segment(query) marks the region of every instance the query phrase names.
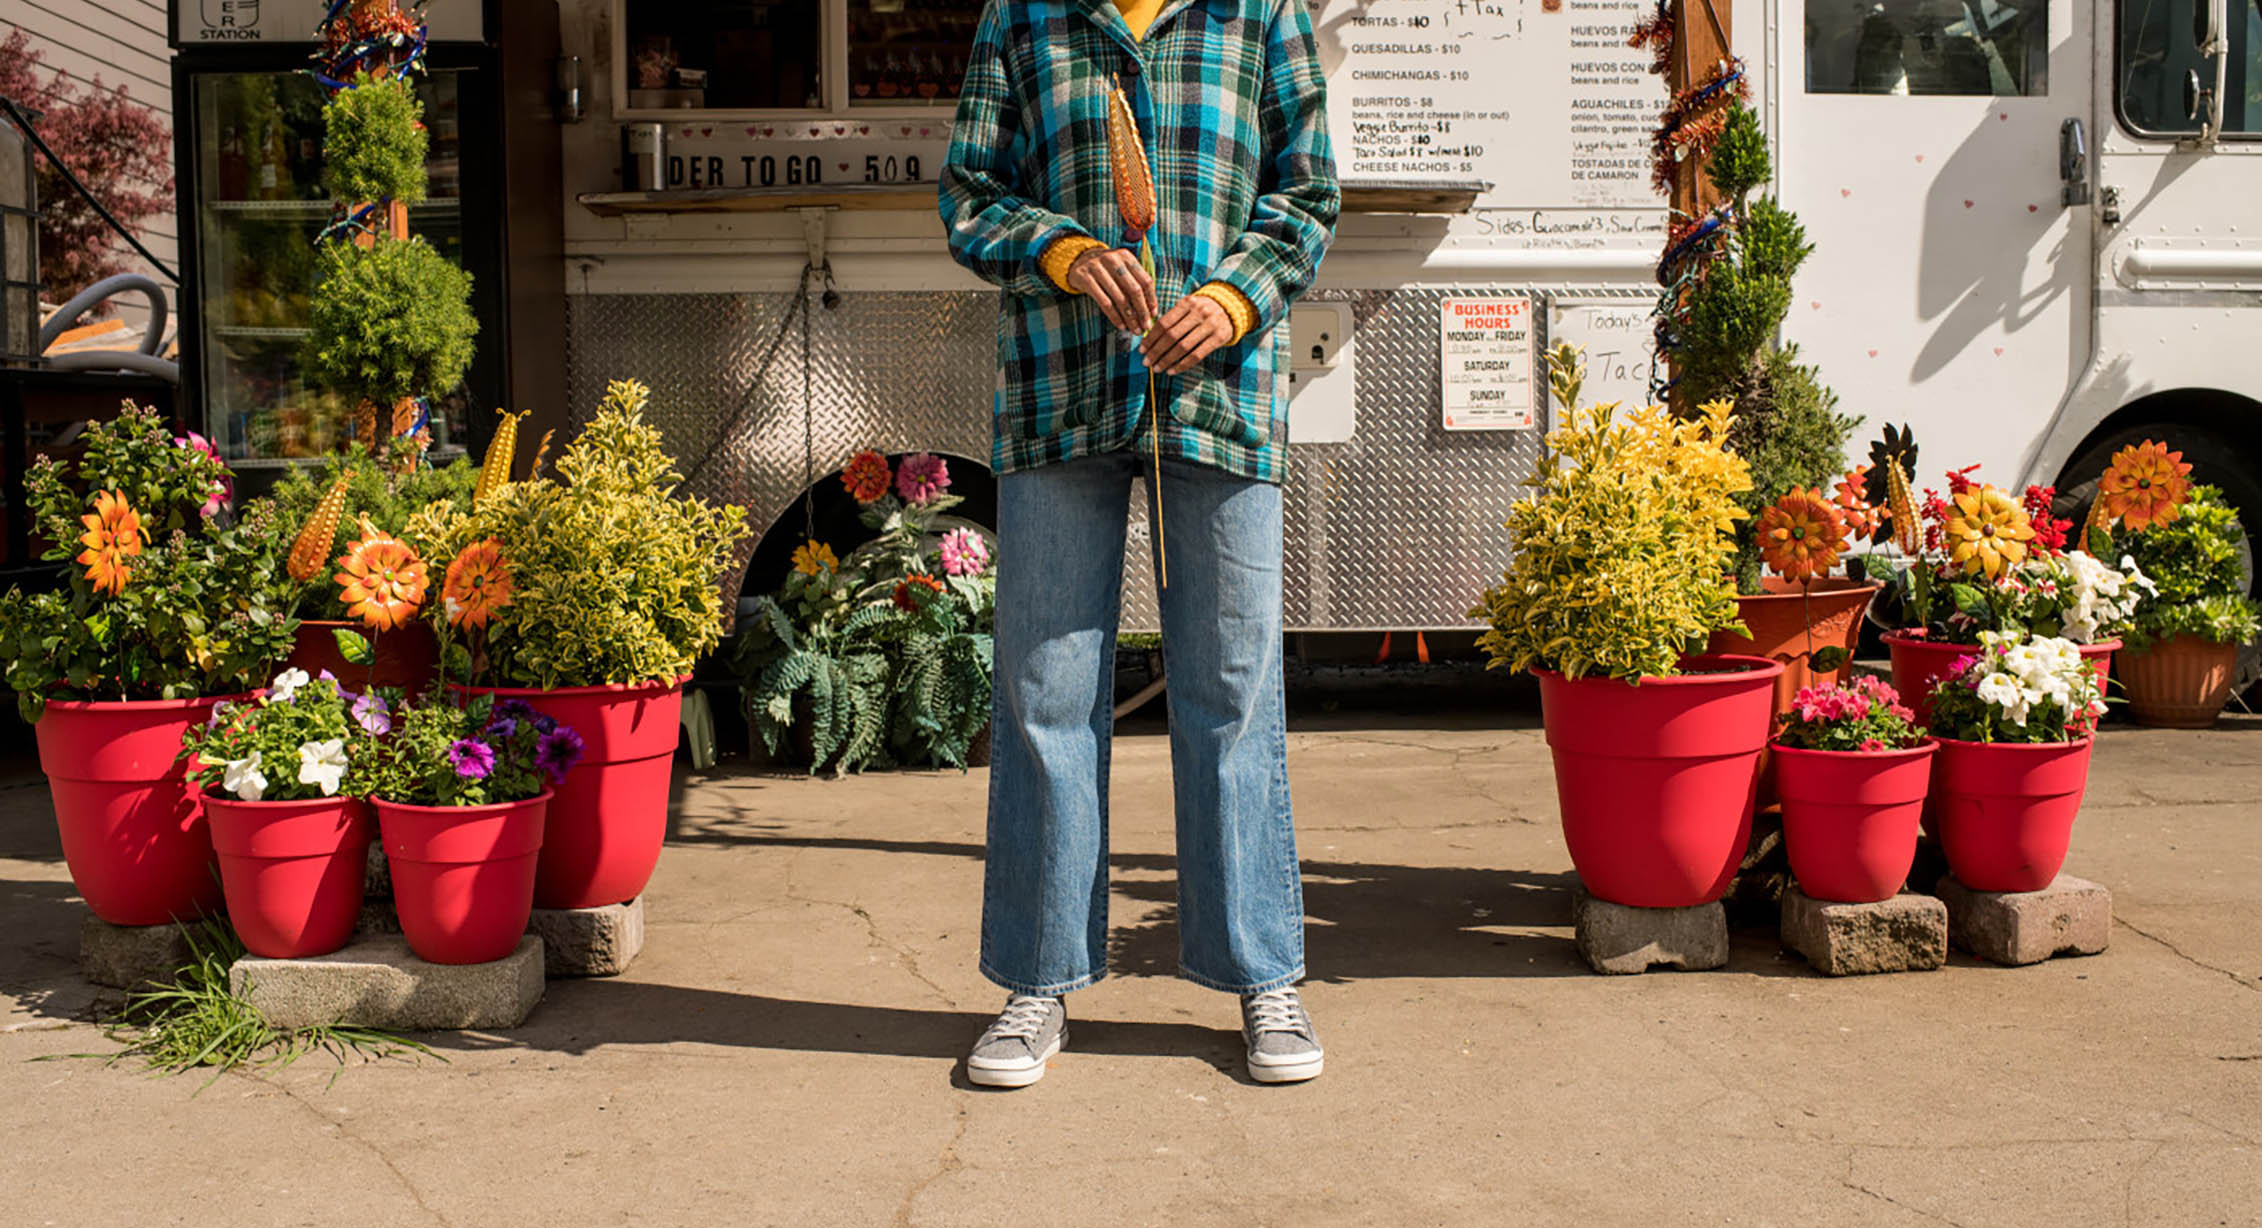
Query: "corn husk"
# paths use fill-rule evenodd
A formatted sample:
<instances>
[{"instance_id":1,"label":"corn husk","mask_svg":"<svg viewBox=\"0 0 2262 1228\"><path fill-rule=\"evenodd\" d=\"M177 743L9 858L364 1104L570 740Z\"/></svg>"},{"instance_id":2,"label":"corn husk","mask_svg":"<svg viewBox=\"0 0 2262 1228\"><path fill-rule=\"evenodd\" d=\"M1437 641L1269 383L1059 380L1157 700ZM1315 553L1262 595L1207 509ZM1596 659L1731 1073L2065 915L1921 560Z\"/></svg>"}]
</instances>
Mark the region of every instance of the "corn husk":
<instances>
[{"instance_id":1,"label":"corn husk","mask_svg":"<svg viewBox=\"0 0 2262 1228\"><path fill-rule=\"evenodd\" d=\"M1107 131L1111 174L1118 208L1133 243L1140 243L1156 222L1157 212L1156 193L1148 160L1129 99L1118 80L1111 89L1108 106Z\"/></svg>"},{"instance_id":2,"label":"corn husk","mask_svg":"<svg viewBox=\"0 0 2262 1228\"><path fill-rule=\"evenodd\" d=\"M1921 525L1907 479L1897 462L1887 464L1886 473L1889 511L1895 543L1903 553L1913 557L1920 552L1923 541Z\"/></svg>"},{"instance_id":3,"label":"corn husk","mask_svg":"<svg viewBox=\"0 0 2262 1228\"><path fill-rule=\"evenodd\" d=\"M329 550L335 539L353 472L349 469L336 481L319 502L294 542L287 559L287 573L298 583L308 583L324 572L329 564Z\"/></svg>"}]
</instances>

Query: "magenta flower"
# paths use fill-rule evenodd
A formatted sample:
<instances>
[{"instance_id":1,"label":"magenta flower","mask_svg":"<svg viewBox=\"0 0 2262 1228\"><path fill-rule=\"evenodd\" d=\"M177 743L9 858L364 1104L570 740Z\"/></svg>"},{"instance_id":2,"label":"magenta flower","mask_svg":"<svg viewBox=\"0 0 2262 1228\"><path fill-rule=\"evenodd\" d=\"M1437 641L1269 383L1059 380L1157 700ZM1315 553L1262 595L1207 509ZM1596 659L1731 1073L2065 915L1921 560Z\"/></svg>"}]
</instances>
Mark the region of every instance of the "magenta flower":
<instances>
[{"instance_id":1,"label":"magenta flower","mask_svg":"<svg viewBox=\"0 0 2262 1228\"><path fill-rule=\"evenodd\" d=\"M448 751L448 758L458 777L469 780L480 780L488 776L493 769L495 761L494 749L483 741L464 739L452 743Z\"/></svg>"},{"instance_id":2,"label":"magenta flower","mask_svg":"<svg viewBox=\"0 0 2262 1228\"><path fill-rule=\"evenodd\" d=\"M562 783L566 773L583 757L584 739L570 727L558 726L542 736L536 751L537 765L556 783Z\"/></svg>"},{"instance_id":3,"label":"magenta flower","mask_svg":"<svg viewBox=\"0 0 2262 1228\"><path fill-rule=\"evenodd\" d=\"M898 495L912 505L922 505L931 501L945 492L951 485L946 462L942 458L928 453L916 453L905 458L898 467L896 486Z\"/></svg>"},{"instance_id":4,"label":"magenta flower","mask_svg":"<svg viewBox=\"0 0 2262 1228\"><path fill-rule=\"evenodd\" d=\"M208 493L208 498L200 510L201 516L208 518L218 513L233 494L233 476L217 449L206 437L192 431L184 437L175 437L175 445L206 455L220 470L220 475Z\"/></svg>"},{"instance_id":5,"label":"magenta flower","mask_svg":"<svg viewBox=\"0 0 2262 1228\"><path fill-rule=\"evenodd\" d=\"M978 532L969 528L959 528L944 535L940 547L940 555L943 569L948 575L967 577L980 575L987 569L990 560L987 544Z\"/></svg>"}]
</instances>

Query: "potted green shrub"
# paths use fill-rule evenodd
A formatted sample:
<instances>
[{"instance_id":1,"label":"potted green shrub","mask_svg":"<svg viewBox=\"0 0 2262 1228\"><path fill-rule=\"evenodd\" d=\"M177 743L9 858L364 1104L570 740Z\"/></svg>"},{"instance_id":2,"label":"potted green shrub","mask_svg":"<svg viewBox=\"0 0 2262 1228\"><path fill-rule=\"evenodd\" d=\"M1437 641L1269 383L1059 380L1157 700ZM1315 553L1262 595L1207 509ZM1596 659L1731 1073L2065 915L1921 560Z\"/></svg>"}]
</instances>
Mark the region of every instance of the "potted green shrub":
<instances>
[{"instance_id":1,"label":"potted green shrub","mask_svg":"<svg viewBox=\"0 0 2262 1228\"><path fill-rule=\"evenodd\" d=\"M117 419L90 428L74 465L42 457L26 473L26 493L46 559L63 567L62 587L37 593L12 588L0 601L0 658L24 719L32 722L73 881L97 916L116 925L155 925L208 912L220 899L202 806L177 757L184 731L206 720L218 699L242 695L263 681L290 647L289 585L269 548L273 527L256 508L232 523L221 497L229 471L193 438L176 439L155 412L128 405Z\"/></svg>"},{"instance_id":2,"label":"potted green shrub","mask_svg":"<svg viewBox=\"0 0 2262 1228\"><path fill-rule=\"evenodd\" d=\"M201 789L232 927L250 953L269 958L305 958L338 950L351 938L362 903L370 832L363 780L379 737L392 727L387 701L373 693L352 694L333 676L287 668L252 699L218 704L206 724L190 728L182 742L191 782Z\"/></svg>"},{"instance_id":3,"label":"potted green shrub","mask_svg":"<svg viewBox=\"0 0 2262 1228\"><path fill-rule=\"evenodd\" d=\"M790 748L813 772L830 765L837 775L881 764L969 767L987 762L995 601L994 546L979 528L950 515L962 500L948 493L950 478L943 458L914 453L895 468L876 450L857 454L840 476L875 535L840 561L827 543L807 542L795 553L795 569L777 593L759 599L736 649L745 711L773 755Z\"/></svg>"},{"instance_id":4,"label":"potted green shrub","mask_svg":"<svg viewBox=\"0 0 2262 1228\"><path fill-rule=\"evenodd\" d=\"M1929 792L1943 852L1956 879L1973 891L2028 892L2046 888L2062 867L2085 789L2097 720L2106 711L2097 674L2077 645L2067 639L1990 631L1933 687L1930 726L1938 745Z\"/></svg>"},{"instance_id":5,"label":"potted green shrub","mask_svg":"<svg viewBox=\"0 0 2262 1228\"><path fill-rule=\"evenodd\" d=\"M1713 402L1694 420L1679 420L1659 405L1632 411L1577 406L1583 370L1568 345L1550 356L1551 378L1568 421L1547 436L1526 496L1515 502L1508 522L1515 554L1502 580L1470 615L1491 624L1480 640L1495 667L1532 671L1539 679L1566 843L1583 883L1598 898L1636 907L1683 907L1717 900L1735 876L1748 840L1760 758L1769 733L1779 662L1744 656L1699 655L1712 633L1734 625L1736 604L1729 563L1748 470L1726 443L1731 428L1727 404Z\"/></svg>"},{"instance_id":6,"label":"potted green shrub","mask_svg":"<svg viewBox=\"0 0 2262 1228\"><path fill-rule=\"evenodd\" d=\"M566 909L622 904L640 893L655 867L666 830L666 810L684 686L697 659L717 645L727 621L720 580L748 531L741 507L713 505L680 492L681 477L643 413L650 391L637 382L613 382L596 414L556 460L554 473L496 486L464 513L436 504L411 517L406 537L425 558L447 561L428 614L442 638L442 673L471 693L518 699L582 734L588 751L550 813L536 898L540 907Z\"/></svg>"},{"instance_id":7,"label":"potted green shrub","mask_svg":"<svg viewBox=\"0 0 2262 1228\"><path fill-rule=\"evenodd\" d=\"M1773 178L1772 160L1759 119L1748 105L1732 103L1705 171L1723 199L1717 213L1674 228L1661 269L1669 284L1669 304L1662 334L1674 366L1673 402L1687 415L1708 402L1727 401L1734 410L1727 445L1748 465L1751 485L1735 498L1746 517L1736 532L1733 559L1740 629L1715 635L1710 651L1766 656L1786 665L1775 695L1779 712L1797 690L1822 680L1844 680L1864 611L1879 586L1867 580L1819 572L1794 579L1770 577L1763 570L1759 517L1793 491L1820 492L1845 469L1844 447L1855 420L1837 413L1837 397L1792 347L1776 344L1791 303L1795 276L1814 250L1796 216L1771 197L1754 195Z\"/></svg>"},{"instance_id":8,"label":"potted green shrub","mask_svg":"<svg viewBox=\"0 0 2262 1228\"><path fill-rule=\"evenodd\" d=\"M1788 858L1800 889L1812 899L1852 903L1879 902L1899 893L1913 864L1935 747L1891 685L1865 675L1849 683L1801 689L1771 742Z\"/></svg>"},{"instance_id":9,"label":"potted green shrub","mask_svg":"<svg viewBox=\"0 0 2262 1228\"><path fill-rule=\"evenodd\" d=\"M480 695L460 704L438 697L404 707L370 758L365 778L377 816L392 880L395 910L410 950L431 963L457 964L490 963L514 952L526 931L535 900L538 871L554 797L584 752L580 733L520 701Z\"/></svg>"},{"instance_id":10,"label":"potted green shrub","mask_svg":"<svg viewBox=\"0 0 2262 1228\"><path fill-rule=\"evenodd\" d=\"M2192 486L2186 498L2143 517L2141 526L2112 511L2112 495L2099 500L2108 511L2102 528L2112 549L2120 551L2156 585L2156 593L2139 607L2125 636L2128 647L2118 658L2119 676L2135 720L2142 725L2170 728L2207 728L2228 702L2239 651L2258 633L2258 606L2246 593L2238 555L2245 536L2234 509L2215 486ZM2143 479L2127 478L2130 489Z\"/></svg>"}]
</instances>

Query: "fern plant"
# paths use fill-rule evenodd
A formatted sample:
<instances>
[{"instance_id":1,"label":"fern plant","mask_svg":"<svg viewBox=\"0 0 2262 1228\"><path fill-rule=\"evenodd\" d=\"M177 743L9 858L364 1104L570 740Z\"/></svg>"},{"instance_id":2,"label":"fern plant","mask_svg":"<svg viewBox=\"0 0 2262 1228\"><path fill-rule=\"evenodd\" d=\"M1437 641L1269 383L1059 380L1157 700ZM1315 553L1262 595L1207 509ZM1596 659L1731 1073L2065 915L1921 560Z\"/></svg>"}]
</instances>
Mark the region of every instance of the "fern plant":
<instances>
[{"instance_id":1,"label":"fern plant","mask_svg":"<svg viewBox=\"0 0 2262 1228\"><path fill-rule=\"evenodd\" d=\"M779 595L759 598L738 643L735 657L743 678L742 701L749 719L773 756L787 752L798 726L809 732L809 770L813 773L830 764L836 776L861 770L885 758L890 695L888 660L873 634L893 614L887 606L847 609L845 582L829 568L814 574L795 573Z\"/></svg>"}]
</instances>

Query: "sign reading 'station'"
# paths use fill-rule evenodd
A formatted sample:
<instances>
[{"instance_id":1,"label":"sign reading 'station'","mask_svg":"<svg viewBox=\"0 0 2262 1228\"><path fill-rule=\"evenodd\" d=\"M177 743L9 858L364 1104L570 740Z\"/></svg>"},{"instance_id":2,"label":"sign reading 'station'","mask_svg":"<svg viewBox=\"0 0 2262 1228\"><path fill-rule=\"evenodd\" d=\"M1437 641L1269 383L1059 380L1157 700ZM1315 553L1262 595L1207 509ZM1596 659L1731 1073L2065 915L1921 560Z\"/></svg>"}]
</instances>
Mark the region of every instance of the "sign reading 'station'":
<instances>
[{"instance_id":1,"label":"sign reading 'station'","mask_svg":"<svg viewBox=\"0 0 2262 1228\"><path fill-rule=\"evenodd\" d=\"M1534 427L1534 356L1533 301L1529 296L1450 298L1441 301L1441 382L1443 426L1448 430L1522 430Z\"/></svg>"},{"instance_id":2,"label":"sign reading 'station'","mask_svg":"<svg viewBox=\"0 0 2262 1228\"><path fill-rule=\"evenodd\" d=\"M1648 52L1627 45L1634 27L1655 9L1655 0L1312 0L1327 74L1330 129L1345 179L1377 181L1482 180L1496 185L1489 204L1597 209L1656 209L1660 203L1649 183L1648 149L1651 132L1667 98L1663 84L1648 72Z\"/></svg>"}]
</instances>

